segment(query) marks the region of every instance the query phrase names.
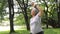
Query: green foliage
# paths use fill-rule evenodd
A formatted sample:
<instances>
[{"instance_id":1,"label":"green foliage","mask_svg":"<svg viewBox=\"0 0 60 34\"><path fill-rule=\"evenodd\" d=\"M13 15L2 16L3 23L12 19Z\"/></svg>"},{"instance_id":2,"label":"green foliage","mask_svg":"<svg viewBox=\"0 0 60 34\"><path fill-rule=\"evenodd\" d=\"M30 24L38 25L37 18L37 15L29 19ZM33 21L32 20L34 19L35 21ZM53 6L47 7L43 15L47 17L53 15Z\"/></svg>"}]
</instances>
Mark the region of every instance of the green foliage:
<instances>
[{"instance_id":1,"label":"green foliage","mask_svg":"<svg viewBox=\"0 0 60 34\"><path fill-rule=\"evenodd\" d=\"M44 29L44 34L60 34L60 29L56 28L58 29ZM12 34L30 34L29 31L25 30L16 30L16 32ZM9 31L0 31L0 34L9 34Z\"/></svg>"},{"instance_id":2,"label":"green foliage","mask_svg":"<svg viewBox=\"0 0 60 34\"><path fill-rule=\"evenodd\" d=\"M56 4L51 4L47 7L49 7L48 10L48 17L49 17L57 21L57 13L56 6L57 8Z\"/></svg>"},{"instance_id":3,"label":"green foliage","mask_svg":"<svg viewBox=\"0 0 60 34\"><path fill-rule=\"evenodd\" d=\"M46 2L46 4L45 4L45 2L41 4L43 8L44 7L45 8L46 7L47 8L48 7L48 11L44 9L45 11L44 11L44 15L42 16L42 19L44 21L47 22L46 18L49 20L49 19L55 20L56 22L55 23L57 23L58 20L58 17L57 17L57 10L56 9L57 9L57 6L56 3L54 3L55 1L54 0L49 0L50 4L48 4L48 2ZM46 17L46 14L47 14L47 17ZM46 5L47 4L47 6ZM47 1L47 0L46 0ZM49 23L49 22L48 23Z\"/></svg>"},{"instance_id":4,"label":"green foliage","mask_svg":"<svg viewBox=\"0 0 60 34\"><path fill-rule=\"evenodd\" d=\"M3 20L4 18L5 13L4 9L6 5L7 1L8 0L0 0L0 20Z\"/></svg>"},{"instance_id":5,"label":"green foliage","mask_svg":"<svg viewBox=\"0 0 60 34\"><path fill-rule=\"evenodd\" d=\"M22 13L20 13L18 17L17 15L15 22L14 20L15 24L16 25L24 25L25 23L24 17Z\"/></svg>"}]
</instances>

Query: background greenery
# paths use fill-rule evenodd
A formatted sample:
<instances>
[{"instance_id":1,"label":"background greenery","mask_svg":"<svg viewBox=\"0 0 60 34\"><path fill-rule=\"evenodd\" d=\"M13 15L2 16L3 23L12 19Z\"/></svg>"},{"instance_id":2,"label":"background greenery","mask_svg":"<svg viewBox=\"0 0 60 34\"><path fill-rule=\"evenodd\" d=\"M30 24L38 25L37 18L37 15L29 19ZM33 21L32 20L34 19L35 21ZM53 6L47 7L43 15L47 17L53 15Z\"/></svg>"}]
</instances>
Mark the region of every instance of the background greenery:
<instances>
[{"instance_id":1,"label":"background greenery","mask_svg":"<svg viewBox=\"0 0 60 34\"><path fill-rule=\"evenodd\" d=\"M44 29L44 34L60 34L60 29L58 28L56 29ZM14 33L11 34L29 34L29 31L25 30L16 30L16 32ZM0 34L9 34L9 31L1 31Z\"/></svg>"}]
</instances>

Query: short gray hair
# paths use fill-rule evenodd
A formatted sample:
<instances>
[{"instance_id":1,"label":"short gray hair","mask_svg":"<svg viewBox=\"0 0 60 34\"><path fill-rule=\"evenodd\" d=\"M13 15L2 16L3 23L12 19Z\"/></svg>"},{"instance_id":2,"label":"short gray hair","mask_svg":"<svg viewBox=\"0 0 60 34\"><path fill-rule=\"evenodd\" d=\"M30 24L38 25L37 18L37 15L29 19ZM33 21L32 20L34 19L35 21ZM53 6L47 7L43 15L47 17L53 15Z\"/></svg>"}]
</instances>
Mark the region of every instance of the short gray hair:
<instances>
[{"instance_id":1,"label":"short gray hair","mask_svg":"<svg viewBox=\"0 0 60 34\"><path fill-rule=\"evenodd\" d=\"M36 16L39 11L37 7L36 8L37 4L34 6L35 10L35 14Z\"/></svg>"},{"instance_id":2,"label":"short gray hair","mask_svg":"<svg viewBox=\"0 0 60 34\"><path fill-rule=\"evenodd\" d=\"M39 11L36 7L34 13L35 11L35 15L37 15Z\"/></svg>"}]
</instances>

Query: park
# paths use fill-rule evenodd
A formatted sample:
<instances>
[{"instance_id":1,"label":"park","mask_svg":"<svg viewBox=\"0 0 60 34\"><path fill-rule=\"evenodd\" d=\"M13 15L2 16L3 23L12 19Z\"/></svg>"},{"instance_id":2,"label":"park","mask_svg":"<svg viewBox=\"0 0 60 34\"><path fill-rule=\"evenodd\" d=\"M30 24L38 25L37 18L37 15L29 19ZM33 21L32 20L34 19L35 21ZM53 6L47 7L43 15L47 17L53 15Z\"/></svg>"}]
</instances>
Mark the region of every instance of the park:
<instances>
[{"instance_id":1,"label":"park","mask_svg":"<svg viewBox=\"0 0 60 34\"><path fill-rule=\"evenodd\" d=\"M32 0L4 0L0 0L0 34L30 34L30 19L32 16L31 17L31 12L32 8L31 5L30 5ZM41 7L42 7L44 13L43 14L41 18L42 25L41 23L42 27L42 28L44 32L44 34L60 34L60 0L34 0L32 1L36 1L36 4L40 6Z\"/></svg>"}]
</instances>

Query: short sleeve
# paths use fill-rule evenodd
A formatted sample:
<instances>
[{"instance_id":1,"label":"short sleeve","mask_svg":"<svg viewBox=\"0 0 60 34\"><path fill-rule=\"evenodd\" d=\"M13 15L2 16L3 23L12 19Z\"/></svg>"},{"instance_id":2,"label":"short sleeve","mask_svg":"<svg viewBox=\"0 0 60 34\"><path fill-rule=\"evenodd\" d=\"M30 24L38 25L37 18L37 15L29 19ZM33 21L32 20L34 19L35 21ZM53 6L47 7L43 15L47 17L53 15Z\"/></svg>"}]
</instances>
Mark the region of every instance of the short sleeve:
<instances>
[{"instance_id":1,"label":"short sleeve","mask_svg":"<svg viewBox=\"0 0 60 34\"><path fill-rule=\"evenodd\" d=\"M38 13L36 16L36 17L40 17Z\"/></svg>"}]
</instances>

